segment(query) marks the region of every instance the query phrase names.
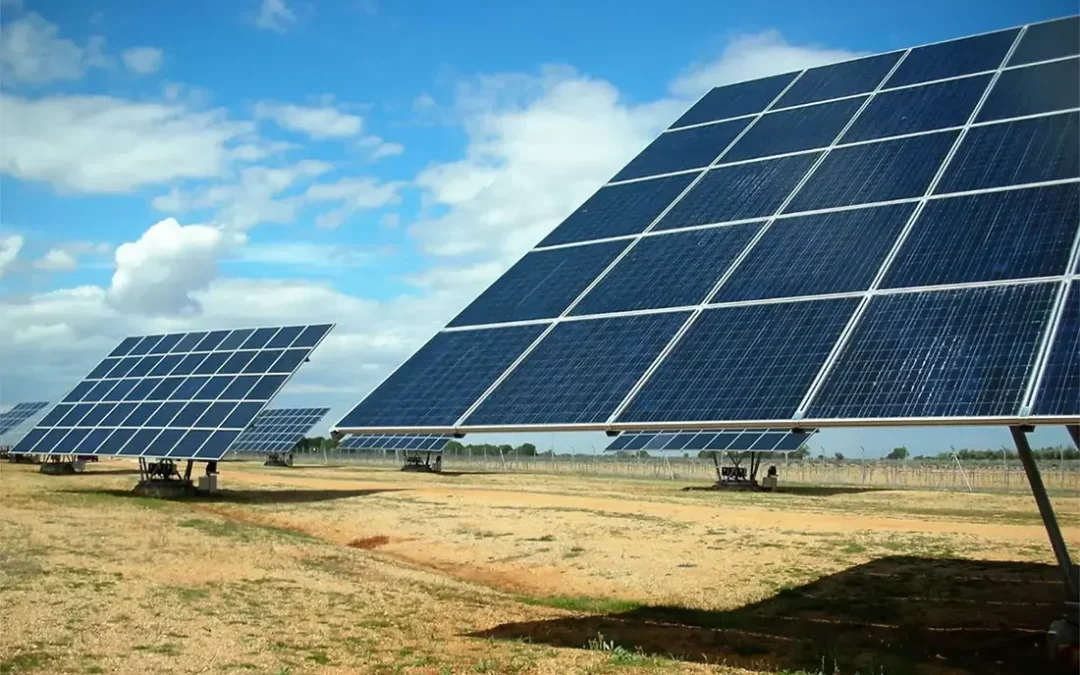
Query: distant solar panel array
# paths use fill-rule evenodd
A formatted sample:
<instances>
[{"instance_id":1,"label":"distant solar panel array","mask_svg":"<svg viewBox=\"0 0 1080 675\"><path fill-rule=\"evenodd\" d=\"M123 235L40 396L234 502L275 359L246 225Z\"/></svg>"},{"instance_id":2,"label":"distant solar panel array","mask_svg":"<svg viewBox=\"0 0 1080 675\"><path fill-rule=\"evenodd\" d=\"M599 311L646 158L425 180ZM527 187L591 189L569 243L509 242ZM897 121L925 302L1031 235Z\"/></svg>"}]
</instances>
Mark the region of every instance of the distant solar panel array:
<instances>
[{"instance_id":1,"label":"distant solar panel array","mask_svg":"<svg viewBox=\"0 0 1080 675\"><path fill-rule=\"evenodd\" d=\"M1080 152L1080 19L1072 17L714 88L335 425L344 432L430 432L733 427L816 427L832 425L1069 422L1080 420Z\"/></svg>"},{"instance_id":2,"label":"distant solar panel array","mask_svg":"<svg viewBox=\"0 0 1080 675\"><path fill-rule=\"evenodd\" d=\"M234 441L229 450L238 453L276 453L289 451L329 412L329 408L276 408L265 410L256 417L251 428L245 431Z\"/></svg>"},{"instance_id":3,"label":"distant solar panel array","mask_svg":"<svg viewBox=\"0 0 1080 675\"><path fill-rule=\"evenodd\" d=\"M373 435L354 435L344 438L339 445L340 449L355 450L410 450L434 452L441 452L452 438L448 436L436 435L397 435L375 434Z\"/></svg>"},{"instance_id":4,"label":"distant solar panel array","mask_svg":"<svg viewBox=\"0 0 1080 675\"><path fill-rule=\"evenodd\" d=\"M743 451L764 452L791 452L799 449L816 431L793 431L786 429L734 429L719 431L678 430L674 431L632 431L622 433L606 448L605 452L627 451L697 452L704 450L739 452Z\"/></svg>"},{"instance_id":5,"label":"distant solar panel array","mask_svg":"<svg viewBox=\"0 0 1080 675\"><path fill-rule=\"evenodd\" d=\"M99 455L208 460L220 459L332 328L331 324L216 331L129 337L102 361L12 449L14 453Z\"/></svg>"},{"instance_id":6,"label":"distant solar panel array","mask_svg":"<svg viewBox=\"0 0 1080 675\"><path fill-rule=\"evenodd\" d=\"M3 441L5 435L32 419L35 415L43 414L44 409L50 404L47 402L24 402L16 404L12 407L0 413L0 441Z\"/></svg>"}]
</instances>

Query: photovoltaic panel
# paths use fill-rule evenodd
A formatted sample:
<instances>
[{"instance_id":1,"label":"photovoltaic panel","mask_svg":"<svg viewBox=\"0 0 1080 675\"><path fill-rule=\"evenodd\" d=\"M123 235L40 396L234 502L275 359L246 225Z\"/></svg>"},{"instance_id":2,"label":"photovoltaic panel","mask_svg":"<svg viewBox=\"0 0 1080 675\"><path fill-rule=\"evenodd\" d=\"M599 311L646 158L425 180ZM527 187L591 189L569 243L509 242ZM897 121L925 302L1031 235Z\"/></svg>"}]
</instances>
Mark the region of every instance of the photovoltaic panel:
<instances>
[{"instance_id":1,"label":"photovoltaic panel","mask_svg":"<svg viewBox=\"0 0 1080 675\"><path fill-rule=\"evenodd\" d=\"M656 225L656 231L770 216L780 207L787 195L808 171L820 153L808 153L788 157L719 167L711 171L681 199L674 206Z\"/></svg>"},{"instance_id":2,"label":"photovoltaic panel","mask_svg":"<svg viewBox=\"0 0 1080 675\"><path fill-rule=\"evenodd\" d=\"M618 181L709 166L751 121L746 118L664 133L660 136L612 179Z\"/></svg>"},{"instance_id":3,"label":"photovoltaic panel","mask_svg":"<svg viewBox=\"0 0 1080 675\"><path fill-rule=\"evenodd\" d=\"M771 77L714 88L672 125L673 128L754 114L763 111L791 82L797 74L789 73Z\"/></svg>"},{"instance_id":4,"label":"photovoltaic panel","mask_svg":"<svg viewBox=\"0 0 1080 675\"><path fill-rule=\"evenodd\" d=\"M563 312L630 242L624 240L530 252L450 322L450 326L476 325L556 317Z\"/></svg>"},{"instance_id":5,"label":"photovoltaic panel","mask_svg":"<svg viewBox=\"0 0 1080 675\"><path fill-rule=\"evenodd\" d=\"M986 193L930 201L915 222L882 284L885 288L897 288L1043 277L1065 274L1080 217L1080 182L1022 190Z\"/></svg>"},{"instance_id":6,"label":"photovoltaic panel","mask_svg":"<svg viewBox=\"0 0 1080 675\"><path fill-rule=\"evenodd\" d=\"M1028 26L1027 30L1009 61L1009 66L1031 63L1080 54L1080 18L1076 16Z\"/></svg>"},{"instance_id":7,"label":"photovoltaic panel","mask_svg":"<svg viewBox=\"0 0 1080 675\"><path fill-rule=\"evenodd\" d=\"M640 233L644 231L663 211L695 178L697 174L682 174L651 179L639 182L603 187L575 211L541 242L540 246L550 246Z\"/></svg>"},{"instance_id":8,"label":"photovoltaic panel","mask_svg":"<svg viewBox=\"0 0 1080 675\"><path fill-rule=\"evenodd\" d=\"M140 456L161 458L219 460L332 328L330 324L235 331L230 330L127 338L46 414L12 451L18 453ZM241 336L231 337L238 331L249 337L263 330L262 348L249 348L233 349ZM234 365L239 362L250 364L242 369Z\"/></svg>"},{"instance_id":9,"label":"photovoltaic panel","mask_svg":"<svg viewBox=\"0 0 1080 675\"><path fill-rule=\"evenodd\" d=\"M329 412L329 408L277 408L264 410L255 419L252 425L236 439L229 450L238 453L262 453L285 452L291 449Z\"/></svg>"},{"instance_id":10,"label":"photovoltaic panel","mask_svg":"<svg viewBox=\"0 0 1080 675\"><path fill-rule=\"evenodd\" d=\"M16 404L7 410L0 412L0 436L21 425L48 406L49 402L25 402Z\"/></svg>"},{"instance_id":11,"label":"photovoltaic panel","mask_svg":"<svg viewBox=\"0 0 1080 675\"><path fill-rule=\"evenodd\" d=\"M964 125L985 91L992 76L981 75L920 86L880 92L872 101L842 138L843 143L863 141Z\"/></svg>"},{"instance_id":12,"label":"photovoltaic panel","mask_svg":"<svg viewBox=\"0 0 1080 675\"><path fill-rule=\"evenodd\" d=\"M1059 325L1051 346L1041 387L1032 412L1036 415L1073 415L1080 406L1080 322L1080 281L1074 279L1069 286Z\"/></svg>"},{"instance_id":13,"label":"photovoltaic panel","mask_svg":"<svg viewBox=\"0 0 1080 675\"><path fill-rule=\"evenodd\" d=\"M859 97L764 114L753 126L722 158L722 162L732 162L821 148L830 144L865 101L867 97Z\"/></svg>"},{"instance_id":14,"label":"photovoltaic panel","mask_svg":"<svg viewBox=\"0 0 1080 675\"><path fill-rule=\"evenodd\" d=\"M630 431L622 433L610 443L605 452L646 450L645 451L679 452L692 450L686 446L693 445L692 451L721 450L732 452L754 451L759 452L789 452L799 449L817 430L793 431L786 429L738 429L721 432L702 430L683 430L671 432L657 431Z\"/></svg>"},{"instance_id":15,"label":"photovoltaic panel","mask_svg":"<svg viewBox=\"0 0 1080 675\"><path fill-rule=\"evenodd\" d=\"M911 51L886 83L889 88L995 70L999 66L1017 37L1020 29L1012 29L915 48Z\"/></svg>"},{"instance_id":16,"label":"photovoltaic panel","mask_svg":"<svg viewBox=\"0 0 1080 675\"><path fill-rule=\"evenodd\" d=\"M380 435L363 434L348 436L341 441L339 447L348 450L371 450L375 449L392 450L412 450L432 452L442 452L452 438L451 436L437 435Z\"/></svg>"},{"instance_id":17,"label":"photovoltaic panel","mask_svg":"<svg viewBox=\"0 0 1080 675\"><path fill-rule=\"evenodd\" d=\"M1074 112L1062 114L973 127L963 140L934 193L939 194L1075 178L1080 175L1080 155L1075 151L1080 145L1080 114Z\"/></svg>"},{"instance_id":18,"label":"photovoltaic panel","mask_svg":"<svg viewBox=\"0 0 1080 675\"><path fill-rule=\"evenodd\" d=\"M604 186L533 251L588 247L611 237L624 249L590 279L585 273L562 295L530 283L512 287L484 311L484 326L461 323L444 329L413 358L438 364L426 382L410 359L337 425L346 432L453 432L662 428L687 450L713 440L675 433L684 429L846 425L995 423L1028 419L1080 422L1080 405L1068 391L1050 393L1072 370L1069 318L1063 288L1075 283L1080 264L1076 190L1080 188L1080 84L1074 76L1076 17L855 60L711 90L663 135L735 122L741 133L713 163L703 169L691 150L671 150L656 167L640 161L625 174L636 178ZM500 356L476 368L460 358L482 342ZM693 165L686 173L658 176L647 172ZM424 402L434 398L443 408L434 416ZM523 331L504 349L505 331ZM643 319L665 331L643 330Z\"/></svg>"}]
</instances>

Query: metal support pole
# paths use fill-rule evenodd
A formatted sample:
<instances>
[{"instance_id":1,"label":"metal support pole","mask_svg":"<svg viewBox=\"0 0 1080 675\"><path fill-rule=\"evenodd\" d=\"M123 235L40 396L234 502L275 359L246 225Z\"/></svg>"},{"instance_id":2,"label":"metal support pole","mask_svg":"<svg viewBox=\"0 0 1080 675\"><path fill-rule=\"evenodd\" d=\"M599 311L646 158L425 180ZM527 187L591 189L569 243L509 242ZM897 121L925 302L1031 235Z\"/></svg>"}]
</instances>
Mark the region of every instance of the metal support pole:
<instances>
[{"instance_id":1,"label":"metal support pole","mask_svg":"<svg viewBox=\"0 0 1080 675\"><path fill-rule=\"evenodd\" d=\"M185 482L190 482L193 465L193 460L188 460L186 464L184 479Z\"/></svg>"},{"instance_id":2,"label":"metal support pole","mask_svg":"<svg viewBox=\"0 0 1080 675\"><path fill-rule=\"evenodd\" d=\"M1067 430L1072 439L1073 442L1077 449L1080 449L1080 425L1067 425Z\"/></svg>"},{"instance_id":3,"label":"metal support pole","mask_svg":"<svg viewBox=\"0 0 1080 675\"><path fill-rule=\"evenodd\" d=\"M1010 428L1021 461L1028 479L1062 575L1065 585L1069 602L1075 602L1080 593L1080 589L1066 545L1026 436L1027 430L1023 427L1014 426Z\"/></svg>"}]
</instances>

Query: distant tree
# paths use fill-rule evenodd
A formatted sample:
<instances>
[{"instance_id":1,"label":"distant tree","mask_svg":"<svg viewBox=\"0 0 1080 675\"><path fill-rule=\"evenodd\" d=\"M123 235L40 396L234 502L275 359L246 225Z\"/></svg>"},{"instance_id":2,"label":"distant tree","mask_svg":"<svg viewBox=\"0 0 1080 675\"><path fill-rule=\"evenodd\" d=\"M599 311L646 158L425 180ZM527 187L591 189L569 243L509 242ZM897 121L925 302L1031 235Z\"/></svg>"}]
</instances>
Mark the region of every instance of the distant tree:
<instances>
[{"instance_id":1,"label":"distant tree","mask_svg":"<svg viewBox=\"0 0 1080 675\"><path fill-rule=\"evenodd\" d=\"M646 458L650 457L649 453L647 451L643 450L639 450L636 455L638 457L642 458Z\"/></svg>"},{"instance_id":2,"label":"distant tree","mask_svg":"<svg viewBox=\"0 0 1080 675\"><path fill-rule=\"evenodd\" d=\"M537 456L537 450L535 445L531 443L526 443L519 445L517 449L517 453L522 456Z\"/></svg>"},{"instance_id":3,"label":"distant tree","mask_svg":"<svg viewBox=\"0 0 1080 675\"><path fill-rule=\"evenodd\" d=\"M798 460L802 460L811 456L810 450L806 446L802 446L795 451L791 453L791 458Z\"/></svg>"},{"instance_id":4,"label":"distant tree","mask_svg":"<svg viewBox=\"0 0 1080 675\"><path fill-rule=\"evenodd\" d=\"M909 452L907 448L903 446L899 446L894 448L886 457L886 459L893 460L903 460L907 458L909 454Z\"/></svg>"},{"instance_id":5,"label":"distant tree","mask_svg":"<svg viewBox=\"0 0 1080 675\"><path fill-rule=\"evenodd\" d=\"M508 444L502 444L497 447L497 451L505 455L513 454L514 450L514 447Z\"/></svg>"},{"instance_id":6,"label":"distant tree","mask_svg":"<svg viewBox=\"0 0 1080 675\"><path fill-rule=\"evenodd\" d=\"M454 440L449 440L445 446L443 452L446 454L459 454L463 453L465 446L461 442Z\"/></svg>"},{"instance_id":7,"label":"distant tree","mask_svg":"<svg viewBox=\"0 0 1080 675\"><path fill-rule=\"evenodd\" d=\"M838 461L842 461L846 458L845 457L842 453L838 452L834 453L834 458Z\"/></svg>"}]
</instances>

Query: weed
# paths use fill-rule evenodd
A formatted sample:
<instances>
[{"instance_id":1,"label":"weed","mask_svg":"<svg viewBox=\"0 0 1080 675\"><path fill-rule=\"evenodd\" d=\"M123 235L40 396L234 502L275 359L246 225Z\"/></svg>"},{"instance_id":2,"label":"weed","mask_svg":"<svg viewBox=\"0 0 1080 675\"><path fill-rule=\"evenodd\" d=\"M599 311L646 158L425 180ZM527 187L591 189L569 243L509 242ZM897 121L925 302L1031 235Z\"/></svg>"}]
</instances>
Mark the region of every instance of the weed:
<instances>
[{"instance_id":1,"label":"weed","mask_svg":"<svg viewBox=\"0 0 1080 675\"><path fill-rule=\"evenodd\" d=\"M11 675L38 670L44 667L53 657L47 653L34 651L30 651L19 654L0 662L0 675Z\"/></svg>"},{"instance_id":2,"label":"weed","mask_svg":"<svg viewBox=\"0 0 1080 675\"><path fill-rule=\"evenodd\" d=\"M325 652L321 651L314 651L309 654L307 658L311 661L319 665L328 665L330 662L330 658Z\"/></svg>"},{"instance_id":3,"label":"weed","mask_svg":"<svg viewBox=\"0 0 1080 675\"><path fill-rule=\"evenodd\" d=\"M563 558L573 558L581 556L585 552L585 548L575 546L570 548L563 556Z\"/></svg>"},{"instance_id":4,"label":"weed","mask_svg":"<svg viewBox=\"0 0 1080 675\"><path fill-rule=\"evenodd\" d=\"M139 651L173 657L180 655L180 646L172 643L166 643L161 645L135 645L132 649Z\"/></svg>"},{"instance_id":5,"label":"weed","mask_svg":"<svg viewBox=\"0 0 1080 675\"><path fill-rule=\"evenodd\" d=\"M630 611L642 607L640 603L628 600L585 597L587 596L558 596L522 597L521 601L525 604L535 606L541 606L572 611L594 613L618 613Z\"/></svg>"}]
</instances>

